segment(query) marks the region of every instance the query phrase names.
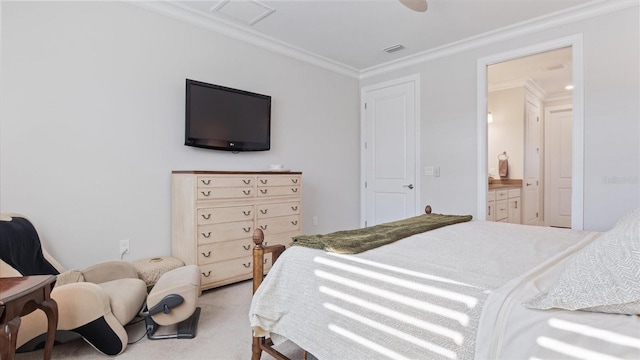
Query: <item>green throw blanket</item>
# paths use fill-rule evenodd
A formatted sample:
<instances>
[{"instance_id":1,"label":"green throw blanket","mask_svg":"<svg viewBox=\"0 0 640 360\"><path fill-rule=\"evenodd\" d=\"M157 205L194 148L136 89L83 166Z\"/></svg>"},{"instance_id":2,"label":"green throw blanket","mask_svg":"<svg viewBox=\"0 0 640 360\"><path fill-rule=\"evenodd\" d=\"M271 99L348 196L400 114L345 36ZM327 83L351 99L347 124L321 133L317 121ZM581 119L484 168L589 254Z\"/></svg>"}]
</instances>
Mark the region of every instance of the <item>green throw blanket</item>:
<instances>
[{"instance_id":1,"label":"green throw blanket","mask_svg":"<svg viewBox=\"0 0 640 360\"><path fill-rule=\"evenodd\" d=\"M424 232L445 226L472 220L472 215L453 215L431 214L424 214L415 217L359 229L340 231L323 235L303 235L294 237L291 245L303 246L337 253L352 254L358 253L394 242L412 235Z\"/></svg>"}]
</instances>

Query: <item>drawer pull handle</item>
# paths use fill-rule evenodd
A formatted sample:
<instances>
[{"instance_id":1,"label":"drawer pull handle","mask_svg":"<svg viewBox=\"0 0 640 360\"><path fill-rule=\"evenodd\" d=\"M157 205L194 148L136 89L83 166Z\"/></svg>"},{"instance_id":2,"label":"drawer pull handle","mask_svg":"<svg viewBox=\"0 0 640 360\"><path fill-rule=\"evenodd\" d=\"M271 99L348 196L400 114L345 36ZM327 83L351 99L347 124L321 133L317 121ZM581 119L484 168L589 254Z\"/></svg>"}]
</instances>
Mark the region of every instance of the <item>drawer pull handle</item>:
<instances>
[{"instance_id":1,"label":"drawer pull handle","mask_svg":"<svg viewBox=\"0 0 640 360\"><path fill-rule=\"evenodd\" d=\"M263 194L267 194L268 190L269 189L262 189L259 191Z\"/></svg>"},{"instance_id":2,"label":"drawer pull handle","mask_svg":"<svg viewBox=\"0 0 640 360\"><path fill-rule=\"evenodd\" d=\"M298 210L298 206L292 206L291 208L293 211L297 211Z\"/></svg>"},{"instance_id":3,"label":"drawer pull handle","mask_svg":"<svg viewBox=\"0 0 640 360\"><path fill-rule=\"evenodd\" d=\"M209 233L204 234L206 233L202 233L202 234L205 238L209 238L211 236L211 232L207 232Z\"/></svg>"},{"instance_id":4,"label":"drawer pull handle","mask_svg":"<svg viewBox=\"0 0 640 360\"><path fill-rule=\"evenodd\" d=\"M244 246L246 245L241 246L246 250L249 250L251 246L249 245Z\"/></svg>"},{"instance_id":5,"label":"drawer pull handle","mask_svg":"<svg viewBox=\"0 0 640 360\"><path fill-rule=\"evenodd\" d=\"M515 204L515 209L518 209L518 202L516 199Z\"/></svg>"},{"instance_id":6,"label":"drawer pull handle","mask_svg":"<svg viewBox=\"0 0 640 360\"><path fill-rule=\"evenodd\" d=\"M248 180L242 179L244 180L242 180L244 184L249 185L251 181L250 179Z\"/></svg>"},{"instance_id":7,"label":"drawer pull handle","mask_svg":"<svg viewBox=\"0 0 640 360\"><path fill-rule=\"evenodd\" d=\"M211 256L211 251L210 250L207 254L203 253L205 252L201 253L204 257L208 257L207 258Z\"/></svg>"},{"instance_id":8,"label":"drawer pull handle","mask_svg":"<svg viewBox=\"0 0 640 360\"><path fill-rule=\"evenodd\" d=\"M249 216L251 213L251 211L243 211L243 213L245 216Z\"/></svg>"},{"instance_id":9,"label":"drawer pull handle","mask_svg":"<svg viewBox=\"0 0 640 360\"><path fill-rule=\"evenodd\" d=\"M243 266L246 268L250 268L251 264L251 262L247 262L249 263L243 263Z\"/></svg>"},{"instance_id":10,"label":"drawer pull handle","mask_svg":"<svg viewBox=\"0 0 640 360\"><path fill-rule=\"evenodd\" d=\"M202 214L201 216L205 219L207 220L211 218L211 214L207 214L207 215Z\"/></svg>"},{"instance_id":11,"label":"drawer pull handle","mask_svg":"<svg viewBox=\"0 0 640 360\"><path fill-rule=\"evenodd\" d=\"M207 179L209 180L201 180L204 185L210 185L211 181L211 179Z\"/></svg>"},{"instance_id":12,"label":"drawer pull handle","mask_svg":"<svg viewBox=\"0 0 640 360\"><path fill-rule=\"evenodd\" d=\"M291 188L291 190L293 193L297 193L298 192L298 188Z\"/></svg>"},{"instance_id":13,"label":"drawer pull handle","mask_svg":"<svg viewBox=\"0 0 640 360\"><path fill-rule=\"evenodd\" d=\"M268 259L264 259L263 264L267 264L268 263Z\"/></svg>"},{"instance_id":14,"label":"drawer pull handle","mask_svg":"<svg viewBox=\"0 0 640 360\"><path fill-rule=\"evenodd\" d=\"M298 179L291 179L291 180L293 184L297 184L298 183Z\"/></svg>"},{"instance_id":15,"label":"drawer pull handle","mask_svg":"<svg viewBox=\"0 0 640 360\"><path fill-rule=\"evenodd\" d=\"M263 214L264 215L268 213L268 209L263 209L265 210L261 209L260 211L262 215Z\"/></svg>"},{"instance_id":16,"label":"drawer pull handle","mask_svg":"<svg viewBox=\"0 0 640 360\"><path fill-rule=\"evenodd\" d=\"M268 226L268 224L266 225L262 225L259 227L263 230L266 230Z\"/></svg>"},{"instance_id":17,"label":"drawer pull handle","mask_svg":"<svg viewBox=\"0 0 640 360\"><path fill-rule=\"evenodd\" d=\"M296 221L291 221L292 225L297 225L298 223L297 219Z\"/></svg>"},{"instance_id":18,"label":"drawer pull handle","mask_svg":"<svg viewBox=\"0 0 640 360\"><path fill-rule=\"evenodd\" d=\"M251 191L252 190L243 190L243 193L248 196L249 194L250 196Z\"/></svg>"},{"instance_id":19,"label":"drawer pull handle","mask_svg":"<svg viewBox=\"0 0 640 360\"><path fill-rule=\"evenodd\" d=\"M212 191L206 191L208 192L201 191L202 195L207 197L210 196L211 192Z\"/></svg>"},{"instance_id":20,"label":"drawer pull handle","mask_svg":"<svg viewBox=\"0 0 640 360\"><path fill-rule=\"evenodd\" d=\"M268 181L268 179L260 179L261 184L266 185Z\"/></svg>"},{"instance_id":21,"label":"drawer pull handle","mask_svg":"<svg viewBox=\"0 0 640 360\"><path fill-rule=\"evenodd\" d=\"M211 271L209 271L205 274L206 273L202 273L203 276L208 277L211 275Z\"/></svg>"},{"instance_id":22,"label":"drawer pull handle","mask_svg":"<svg viewBox=\"0 0 640 360\"><path fill-rule=\"evenodd\" d=\"M490 217L491 213L491 206L489 206L488 209L488 214Z\"/></svg>"},{"instance_id":23,"label":"drawer pull handle","mask_svg":"<svg viewBox=\"0 0 640 360\"><path fill-rule=\"evenodd\" d=\"M243 230L248 233L249 232L251 231L251 227L245 228L243 226Z\"/></svg>"}]
</instances>

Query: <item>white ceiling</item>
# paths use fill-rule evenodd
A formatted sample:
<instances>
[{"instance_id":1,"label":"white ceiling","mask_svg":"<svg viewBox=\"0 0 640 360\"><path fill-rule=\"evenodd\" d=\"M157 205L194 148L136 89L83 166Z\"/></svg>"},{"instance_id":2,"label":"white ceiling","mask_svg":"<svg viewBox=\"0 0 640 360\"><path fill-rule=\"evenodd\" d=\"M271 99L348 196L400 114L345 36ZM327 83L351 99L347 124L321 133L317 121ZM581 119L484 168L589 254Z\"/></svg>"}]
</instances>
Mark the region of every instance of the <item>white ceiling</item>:
<instances>
[{"instance_id":1,"label":"white ceiling","mask_svg":"<svg viewBox=\"0 0 640 360\"><path fill-rule=\"evenodd\" d=\"M484 34L589 3L594 0L428 0L428 10L423 13L411 11L396 0L287 0L277 1L235 0L183 1L170 1L174 5L187 8L211 19L228 22L252 32L256 32L361 71L374 66ZM396 44L402 44L406 49L390 54L381 50ZM248 23L261 15L265 16L252 25ZM272 13L264 15L268 8L273 9Z\"/></svg>"},{"instance_id":2,"label":"white ceiling","mask_svg":"<svg viewBox=\"0 0 640 360\"><path fill-rule=\"evenodd\" d=\"M145 1L133 3L194 23L248 42L286 53L290 53L301 59L332 66L351 75L360 74L414 57L500 34L503 29L517 29L527 26L534 28L541 22L559 18L572 11L588 12L590 8L617 0L428 0L428 10L423 13L411 11L397 0L200 0L193 1L180 0L176 1ZM541 65L530 61L516 62L509 66L495 67L494 75L500 77L503 72L512 78L508 80L532 78L547 94L558 93L571 79L570 52L534 59L549 65L566 64L562 71L540 72ZM387 54L382 49L401 43L405 49ZM501 82L492 78L490 83Z\"/></svg>"},{"instance_id":3,"label":"white ceiling","mask_svg":"<svg viewBox=\"0 0 640 360\"><path fill-rule=\"evenodd\" d=\"M488 66L487 76L489 91L516 86L521 86L525 84L533 85L543 92L543 98L552 98L566 96L572 92L564 88L568 85L572 85L572 51L570 47L560 49L546 52Z\"/></svg>"}]
</instances>

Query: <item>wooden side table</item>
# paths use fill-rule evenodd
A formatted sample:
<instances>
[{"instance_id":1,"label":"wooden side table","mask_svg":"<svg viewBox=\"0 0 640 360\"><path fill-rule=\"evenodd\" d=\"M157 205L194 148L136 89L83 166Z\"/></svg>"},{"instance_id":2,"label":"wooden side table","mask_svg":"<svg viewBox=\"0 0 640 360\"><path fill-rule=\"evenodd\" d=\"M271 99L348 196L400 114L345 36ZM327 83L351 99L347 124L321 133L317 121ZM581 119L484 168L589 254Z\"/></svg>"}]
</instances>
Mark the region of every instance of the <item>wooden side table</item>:
<instances>
[{"instance_id":1,"label":"wooden side table","mask_svg":"<svg viewBox=\"0 0 640 360\"><path fill-rule=\"evenodd\" d=\"M47 337L44 350L44 359L50 360L54 342L58 319L58 310L57 303L50 296L52 284L57 278L52 275L39 275L32 276L0 278L0 360L14 360L18 331L21 321L20 317L28 314L37 309L41 309L46 313L48 321Z\"/></svg>"}]
</instances>

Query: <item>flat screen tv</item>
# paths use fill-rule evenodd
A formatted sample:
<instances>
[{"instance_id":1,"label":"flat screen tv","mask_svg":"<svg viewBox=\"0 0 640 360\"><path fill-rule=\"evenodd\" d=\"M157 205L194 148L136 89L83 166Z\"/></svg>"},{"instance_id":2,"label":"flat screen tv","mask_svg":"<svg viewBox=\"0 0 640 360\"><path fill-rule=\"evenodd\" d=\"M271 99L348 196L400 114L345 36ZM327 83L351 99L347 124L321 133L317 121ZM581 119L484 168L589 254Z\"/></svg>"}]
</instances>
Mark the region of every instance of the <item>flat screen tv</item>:
<instances>
[{"instance_id":1,"label":"flat screen tv","mask_svg":"<svg viewBox=\"0 0 640 360\"><path fill-rule=\"evenodd\" d=\"M237 152L244 151L265 151L270 149L271 97L246 91L186 79L186 88L185 145L197 147Z\"/></svg>"}]
</instances>

